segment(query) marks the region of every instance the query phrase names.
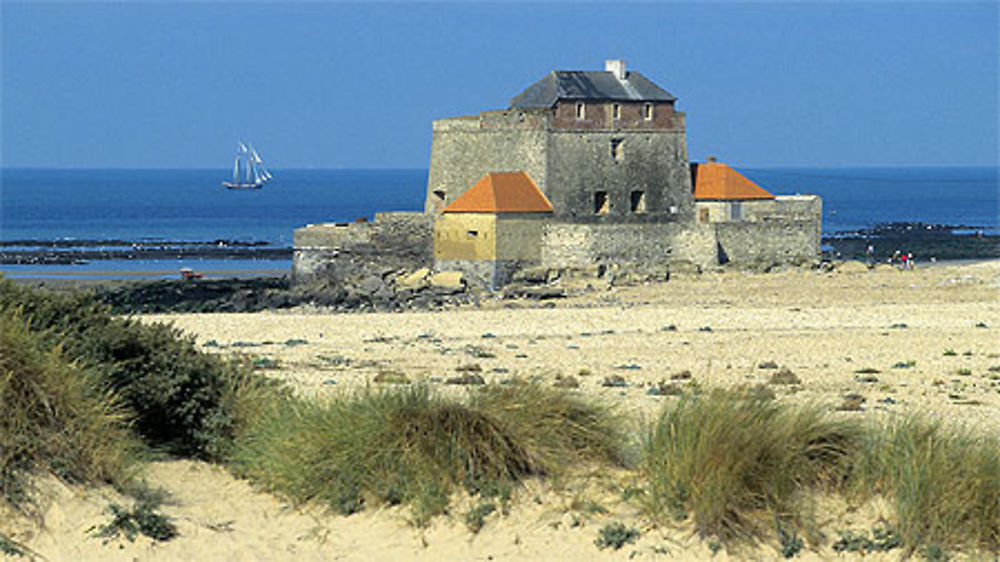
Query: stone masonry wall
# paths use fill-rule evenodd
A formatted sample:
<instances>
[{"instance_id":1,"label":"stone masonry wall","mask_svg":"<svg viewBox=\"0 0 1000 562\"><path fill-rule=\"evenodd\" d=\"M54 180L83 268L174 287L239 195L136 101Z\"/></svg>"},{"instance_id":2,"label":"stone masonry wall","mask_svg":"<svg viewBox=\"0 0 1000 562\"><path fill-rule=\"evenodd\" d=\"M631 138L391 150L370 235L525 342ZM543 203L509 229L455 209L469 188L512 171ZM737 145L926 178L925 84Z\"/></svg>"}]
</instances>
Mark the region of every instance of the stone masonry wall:
<instances>
[{"instance_id":1,"label":"stone masonry wall","mask_svg":"<svg viewBox=\"0 0 1000 562\"><path fill-rule=\"evenodd\" d=\"M685 224L593 224L549 223L544 230L542 245L542 265L555 268L581 268L596 265L636 265L659 266L682 261L705 267L716 264L716 242L715 233L711 228Z\"/></svg>"},{"instance_id":2,"label":"stone masonry wall","mask_svg":"<svg viewBox=\"0 0 1000 562\"><path fill-rule=\"evenodd\" d=\"M320 277L327 277L335 280L359 275L376 270L402 269L411 270L432 266L432 218L422 213L391 212L387 213L376 213L374 221L367 223L319 224L294 230L293 278L297 282L308 281Z\"/></svg>"},{"instance_id":3,"label":"stone masonry wall","mask_svg":"<svg viewBox=\"0 0 1000 562\"><path fill-rule=\"evenodd\" d=\"M471 187L488 172L506 172L524 170L536 183L544 194L546 173L546 127L537 114L528 114L533 118L522 123L510 115L504 116L502 112L488 112L482 117L468 117L438 120L433 123L433 137L425 207L425 213L437 212ZM443 193L444 199L437 197L436 192Z\"/></svg>"},{"instance_id":4,"label":"stone masonry wall","mask_svg":"<svg viewBox=\"0 0 1000 562\"><path fill-rule=\"evenodd\" d=\"M684 131L604 131L570 132L555 131L550 135L548 162L547 195L552 203L556 217L575 222L609 223L616 222L689 222L693 216L693 203L685 137ZM607 214L595 214L595 195L599 191L607 194L609 205ZM643 192L645 211L637 214L631 210L632 192ZM617 155L612 149L612 143L617 143Z\"/></svg>"},{"instance_id":5,"label":"stone masonry wall","mask_svg":"<svg viewBox=\"0 0 1000 562\"><path fill-rule=\"evenodd\" d=\"M719 249L720 262L741 266L766 266L789 263L794 264L809 263L819 259L820 247L820 238L815 220L775 219L775 220L714 223Z\"/></svg>"}]
</instances>

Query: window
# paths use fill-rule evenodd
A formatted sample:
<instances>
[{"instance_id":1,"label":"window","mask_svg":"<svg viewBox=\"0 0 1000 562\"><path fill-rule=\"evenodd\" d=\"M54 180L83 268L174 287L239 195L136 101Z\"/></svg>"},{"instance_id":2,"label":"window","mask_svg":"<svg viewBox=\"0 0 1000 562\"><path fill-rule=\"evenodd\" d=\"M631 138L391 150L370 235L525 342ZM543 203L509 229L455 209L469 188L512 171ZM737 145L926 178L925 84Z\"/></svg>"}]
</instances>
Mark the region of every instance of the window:
<instances>
[{"instance_id":1,"label":"window","mask_svg":"<svg viewBox=\"0 0 1000 562\"><path fill-rule=\"evenodd\" d=\"M708 223L710 215L710 210L706 208L700 208L699 211L699 222L704 223Z\"/></svg>"},{"instance_id":2,"label":"window","mask_svg":"<svg viewBox=\"0 0 1000 562\"><path fill-rule=\"evenodd\" d=\"M607 191L598 191L594 193L594 214L608 214L610 209Z\"/></svg>"},{"instance_id":3,"label":"window","mask_svg":"<svg viewBox=\"0 0 1000 562\"><path fill-rule=\"evenodd\" d=\"M585 106L583 102L578 102L575 107L576 111L576 120L583 120L585 117Z\"/></svg>"},{"instance_id":4,"label":"window","mask_svg":"<svg viewBox=\"0 0 1000 562\"><path fill-rule=\"evenodd\" d=\"M648 121L653 119L653 104L647 103L644 107L644 119Z\"/></svg>"},{"instance_id":5,"label":"window","mask_svg":"<svg viewBox=\"0 0 1000 562\"><path fill-rule=\"evenodd\" d=\"M645 191L632 191L630 197L630 209L632 213L646 213L646 206Z\"/></svg>"},{"instance_id":6,"label":"window","mask_svg":"<svg viewBox=\"0 0 1000 562\"><path fill-rule=\"evenodd\" d=\"M621 108L620 104L613 104L612 112L613 114L613 119L618 121L621 117Z\"/></svg>"},{"instance_id":7,"label":"window","mask_svg":"<svg viewBox=\"0 0 1000 562\"><path fill-rule=\"evenodd\" d=\"M468 230L467 232L467 236L470 237L477 237L479 233L475 230Z\"/></svg>"},{"instance_id":8,"label":"window","mask_svg":"<svg viewBox=\"0 0 1000 562\"><path fill-rule=\"evenodd\" d=\"M610 141L611 158L617 162L622 160L622 150L623 138L612 138Z\"/></svg>"},{"instance_id":9,"label":"window","mask_svg":"<svg viewBox=\"0 0 1000 562\"><path fill-rule=\"evenodd\" d=\"M742 204L738 202L732 202L730 208L730 216L731 220L736 221L742 221L744 217Z\"/></svg>"}]
</instances>

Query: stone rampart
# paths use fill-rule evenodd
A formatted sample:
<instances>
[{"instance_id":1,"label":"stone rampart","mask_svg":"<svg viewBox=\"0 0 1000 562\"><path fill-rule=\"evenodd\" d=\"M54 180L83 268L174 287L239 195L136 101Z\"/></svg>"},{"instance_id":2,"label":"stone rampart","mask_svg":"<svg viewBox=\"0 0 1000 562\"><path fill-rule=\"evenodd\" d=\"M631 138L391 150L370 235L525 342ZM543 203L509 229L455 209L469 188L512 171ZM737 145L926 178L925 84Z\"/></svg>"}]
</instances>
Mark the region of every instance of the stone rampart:
<instances>
[{"instance_id":1,"label":"stone rampart","mask_svg":"<svg viewBox=\"0 0 1000 562\"><path fill-rule=\"evenodd\" d=\"M294 231L293 279L297 282L308 281L320 277L336 280L376 270L411 270L432 266L432 218L422 213L389 212L376 214L373 222L351 223L334 223L310 225Z\"/></svg>"},{"instance_id":2,"label":"stone rampart","mask_svg":"<svg viewBox=\"0 0 1000 562\"><path fill-rule=\"evenodd\" d=\"M714 231L709 228L685 224L658 223L654 224L600 224L552 223L545 226L542 242L542 266L556 268L584 268L596 265L642 265L654 267L665 266L679 262L686 262L702 267L716 264L716 241Z\"/></svg>"},{"instance_id":3,"label":"stone rampart","mask_svg":"<svg viewBox=\"0 0 1000 562\"><path fill-rule=\"evenodd\" d=\"M819 259L820 247L820 238L816 221L778 218L759 221L725 222L713 224L719 247L719 262L738 266L753 267L766 267L779 264L802 264L814 262Z\"/></svg>"}]
</instances>

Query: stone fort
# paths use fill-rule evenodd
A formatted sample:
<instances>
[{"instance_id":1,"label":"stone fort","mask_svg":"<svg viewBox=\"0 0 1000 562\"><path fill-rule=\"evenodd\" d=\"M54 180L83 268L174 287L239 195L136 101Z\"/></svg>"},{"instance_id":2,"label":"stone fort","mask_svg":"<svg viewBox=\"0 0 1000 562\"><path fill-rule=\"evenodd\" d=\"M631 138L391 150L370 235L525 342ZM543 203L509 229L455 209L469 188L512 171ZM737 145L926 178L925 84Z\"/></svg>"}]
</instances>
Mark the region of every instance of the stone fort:
<instances>
[{"instance_id":1,"label":"stone fort","mask_svg":"<svg viewBox=\"0 0 1000 562\"><path fill-rule=\"evenodd\" d=\"M554 71L512 98L508 108L434 121L430 166L423 213L378 213L372 222L311 225L294 232L295 276L301 278L365 261L392 267L462 271L468 283L496 288L510 281L520 271L540 268L581 271L596 275L623 270L667 273L672 269L701 269L722 264L757 266L817 261L820 249L820 198L813 196L773 196L722 162L689 163L684 113L676 110L677 98L619 60L610 60L603 71Z\"/></svg>"}]
</instances>

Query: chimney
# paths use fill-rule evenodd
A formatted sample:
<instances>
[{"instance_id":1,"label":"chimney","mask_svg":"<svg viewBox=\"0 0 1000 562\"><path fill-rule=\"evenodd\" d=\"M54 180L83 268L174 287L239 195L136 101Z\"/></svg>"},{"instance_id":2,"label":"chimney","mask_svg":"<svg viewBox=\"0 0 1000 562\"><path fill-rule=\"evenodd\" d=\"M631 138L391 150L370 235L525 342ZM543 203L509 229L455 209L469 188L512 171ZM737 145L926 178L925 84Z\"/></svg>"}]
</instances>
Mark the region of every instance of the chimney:
<instances>
[{"instance_id":1,"label":"chimney","mask_svg":"<svg viewBox=\"0 0 1000 562\"><path fill-rule=\"evenodd\" d=\"M626 76L626 65L624 59L618 59L614 60L605 60L605 71L611 72L620 80L625 80Z\"/></svg>"}]
</instances>

